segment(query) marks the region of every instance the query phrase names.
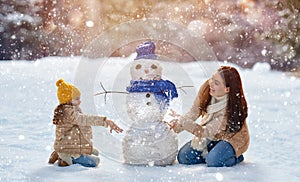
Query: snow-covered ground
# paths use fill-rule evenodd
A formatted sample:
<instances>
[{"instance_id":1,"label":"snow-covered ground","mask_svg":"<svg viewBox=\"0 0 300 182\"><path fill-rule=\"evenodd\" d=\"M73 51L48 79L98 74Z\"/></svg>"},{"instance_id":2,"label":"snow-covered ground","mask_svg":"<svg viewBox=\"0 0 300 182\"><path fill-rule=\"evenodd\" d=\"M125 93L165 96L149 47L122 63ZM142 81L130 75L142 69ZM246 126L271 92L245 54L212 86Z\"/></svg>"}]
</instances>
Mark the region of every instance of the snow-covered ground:
<instances>
[{"instance_id":1,"label":"snow-covered ground","mask_svg":"<svg viewBox=\"0 0 300 182\"><path fill-rule=\"evenodd\" d=\"M124 94L113 94L93 96L96 92L101 92L100 81L107 90L124 91L130 80L129 65L133 57L123 58L106 58L88 61L80 57L48 57L34 62L22 61L15 62L11 61L0 62L0 175L0 181L91 181L300 181L299 155L300 145L298 140L300 136L300 115L299 111L300 99L300 79L285 74L281 72L270 71L268 65L258 64L251 70L238 68L242 78L249 109L248 123L251 136L251 142L249 150L244 154L245 161L233 167L221 168L208 168L204 165L195 165L189 166L177 164L165 167L151 167L129 166L122 163L122 155L121 144L124 134L110 134L107 129L100 127L94 127L94 144L101 152L101 164L96 168L87 168L77 165L63 168L47 163L49 156L53 149L53 143L55 135L55 128L52 124L53 111L58 102L56 96L56 80L61 78L78 86L82 93L82 108L85 113L106 115L117 123L125 130L130 126L126 113ZM171 105L178 113L183 113L188 110L201 83L213 73L220 64L213 62L195 62L191 63L163 63L163 69L164 79L168 79L175 83L177 87L184 86L194 86L193 88L185 87L183 91L179 91L179 97ZM192 138L190 134L184 132L178 135L180 146Z\"/></svg>"}]
</instances>

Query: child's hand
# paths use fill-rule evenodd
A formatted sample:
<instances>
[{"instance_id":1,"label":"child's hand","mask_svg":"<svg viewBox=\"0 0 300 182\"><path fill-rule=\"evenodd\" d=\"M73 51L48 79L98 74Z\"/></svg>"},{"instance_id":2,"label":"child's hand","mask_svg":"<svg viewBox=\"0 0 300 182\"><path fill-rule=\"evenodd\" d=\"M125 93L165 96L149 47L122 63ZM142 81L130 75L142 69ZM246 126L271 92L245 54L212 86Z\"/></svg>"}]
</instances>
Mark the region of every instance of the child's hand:
<instances>
[{"instance_id":1,"label":"child's hand","mask_svg":"<svg viewBox=\"0 0 300 182\"><path fill-rule=\"evenodd\" d=\"M116 125L113 121L107 119L106 122L110 128L110 132L111 134L113 130L117 132L118 133L122 132L121 133L124 131L122 130L124 129L122 129Z\"/></svg>"}]
</instances>

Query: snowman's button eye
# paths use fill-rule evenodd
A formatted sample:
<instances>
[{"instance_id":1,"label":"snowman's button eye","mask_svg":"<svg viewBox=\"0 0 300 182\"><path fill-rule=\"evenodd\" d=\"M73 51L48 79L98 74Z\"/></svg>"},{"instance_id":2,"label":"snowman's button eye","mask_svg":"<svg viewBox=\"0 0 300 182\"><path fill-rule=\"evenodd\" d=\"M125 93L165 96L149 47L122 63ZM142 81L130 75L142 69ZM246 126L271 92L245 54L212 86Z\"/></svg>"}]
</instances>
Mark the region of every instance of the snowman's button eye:
<instances>
[{"instance_id":1,"label":"snowman's button eye","mask_svg":"<svg viewBox=\"0 0 300 182\"><path fill-rule=\"evenodd\" d=\"M153 64L151 66L152 69L157 69L157 66Z\"/></svg>"},{"instance_id":2,"label":"snowman's button eye","mask_svg":"<svg viewBox=\"0 0 300 182\"><path fill-rule=\"evenodd\" d=\"M141 64L137 64L135 68L136 69L141 69L142 65L141 67Z\"/></svg>"},{"instance_id":3,"label":"snowman's button eye","mask_svg":"<svg viewBox=\"0 0 300 182\"><path fill-rule=\"evenodd\" d=\"M148 92L146 95L146 98L149 98L151 96Z\"/></svg>"}]
</instances>

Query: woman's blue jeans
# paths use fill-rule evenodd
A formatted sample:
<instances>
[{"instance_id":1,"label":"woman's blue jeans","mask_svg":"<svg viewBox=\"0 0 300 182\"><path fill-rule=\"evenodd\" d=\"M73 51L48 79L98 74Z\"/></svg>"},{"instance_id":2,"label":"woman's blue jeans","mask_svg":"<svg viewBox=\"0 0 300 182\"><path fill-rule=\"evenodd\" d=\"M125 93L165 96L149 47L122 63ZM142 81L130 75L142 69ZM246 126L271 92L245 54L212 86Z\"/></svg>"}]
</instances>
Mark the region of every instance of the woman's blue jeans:
<instances>
[{"instance_id":1,"label":"woman's blue jeans","mask_svg":"<svg viewBox=\"0 0 300 182\"><path fill-rule=\"evenodd\" d=\"M81 155L80 157L75 159L73 157L72 160L73 164L79 164L86 167L94 167L98 166L98 165L100 161L99 157L94 156L90 155Z\"/></svg>"},{"instance_id":2,"label":"woman's blue jeans","mask_svg":"<svg viewBox=\"0 0 300 182\"><path fill-rule=\"evenodd\" d=\"M235 165L239 163L244 160L243 155L242 155L237 158L235 154L235 152L231 144L228 142L222 140L220 141L212 141L208 142L207 149L208 149L208 153L204 159L201 155L202 151L194 150L191 146L191 141L187 143L179 150L177 158L179 163L181 164L185 164L190 165L195 164L206 163L208 167L222 167L224 166L229 167Z\"/></svg>"}]
</instances>

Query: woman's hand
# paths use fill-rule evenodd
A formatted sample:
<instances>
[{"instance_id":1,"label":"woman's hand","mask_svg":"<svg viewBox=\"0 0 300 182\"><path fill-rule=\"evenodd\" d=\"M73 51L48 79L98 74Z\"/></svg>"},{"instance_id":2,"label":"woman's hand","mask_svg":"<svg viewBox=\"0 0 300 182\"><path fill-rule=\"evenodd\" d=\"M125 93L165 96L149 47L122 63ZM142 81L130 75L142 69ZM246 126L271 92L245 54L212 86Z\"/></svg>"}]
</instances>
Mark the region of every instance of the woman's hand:
<instances>
[{"instance_id":1,"label":"woman's hand","mask_svg":"<svg viewBox=\"0 0 300 182\"><path fill-rule=\"evenodd\" d=\"M176 119L171 120L170 122L164 121L163 122L169 126L170 130L172 130L176 127L177 123L175 123L179 120Z\"/></svg>"},{"instance_id":2,"label":"woman's hand","mask_svg":"<svg viewBox=\"0 0 300 182\"><path fill-rule=\"evenodd\" d=\"M179 124L179 120L178 119L175 119L171 120L168 124L170 128L170 129L175 131L176 129Z\"/></svg>"},{"instance_id":3,"label":"woman's hand","mask_svg":"<svg viewBox=\"0 0 300 182\"><path fill-rule=\"evenodd\" d=\"M166 123L169 125L170 129L177 133L181 133L179 132L183 131L182 125L179 122L179 120L180 114L179 114L175 111L172 109L170 109L171 114L170 112L169 114L170 116L174 118L174 120L173 118L170 122Z\"/></svg>"},{"instance_id":4,"label":"woman's hand","mask_svg":"<svg viewBox=\"0 0 300 182\"><path fill-rule=\"evenodd\" d=\"M172 130L176 133L179 133L183 131L184 130L182 125L180 123L178 119L174 119L172 120L167 124L169 125L171 130Z\"/></svg>"},{"instance_id":5,"label":"woman's hand","mask_svg":"<svg viewBox=\"0 0 300 182\"><path fill-rule=\"evenodd\" d=\"M107 124L110 128L110 132L111 134L113 130L117 133L122 133L123 131L123 129L122 129L118 126L112 121L107 119L106 122Z\"/></svg>"},{"instance_id":6,"label":"woman's hand","mask_svg":"<svg viewBox=\"0 0 300 182\"><path fill-rule=\"evenodd\" d=\"M175 111L172 109L170 109L171 114L170 112L169 115L175 118L180 117L180 114L179 114Z\"/></svg>"}]
</instances>

